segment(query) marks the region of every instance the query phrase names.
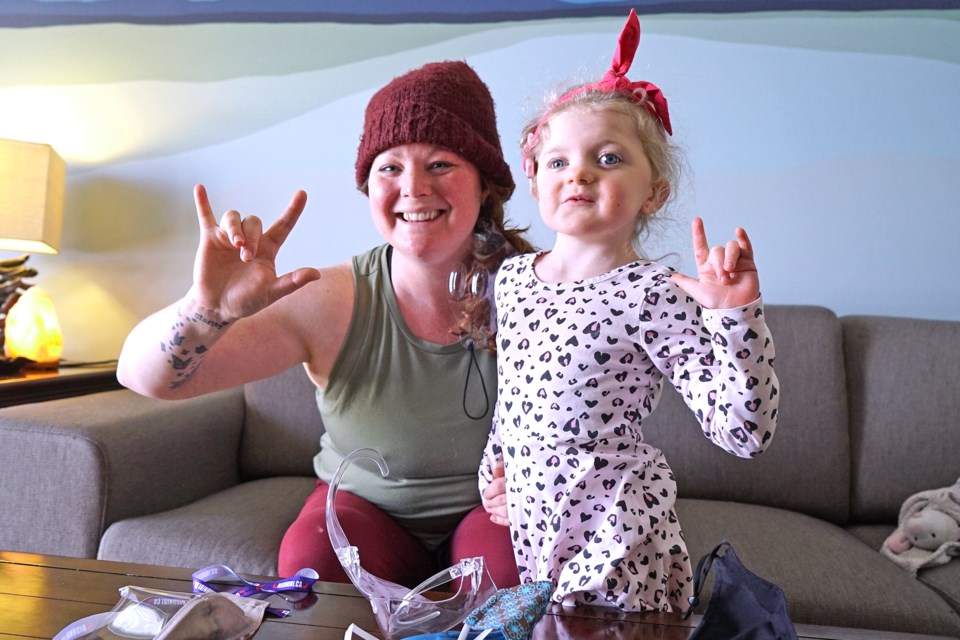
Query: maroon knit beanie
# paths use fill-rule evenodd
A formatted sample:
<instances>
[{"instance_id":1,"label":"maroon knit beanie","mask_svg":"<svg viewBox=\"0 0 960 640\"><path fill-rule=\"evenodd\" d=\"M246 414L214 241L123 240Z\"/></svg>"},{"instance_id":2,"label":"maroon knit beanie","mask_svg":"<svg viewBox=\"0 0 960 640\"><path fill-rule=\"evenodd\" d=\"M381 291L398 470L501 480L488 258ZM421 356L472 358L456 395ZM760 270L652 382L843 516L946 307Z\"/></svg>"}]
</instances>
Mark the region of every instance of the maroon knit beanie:
<instances>
[{"instance_id":1,"label":"maroon knit beanie","mask_svg":"<svg viewBox=\"0 0 960 640\"><path fill-rule=\"evenodd\" d=\"M515 185L511 172L504 159L497 130L493 99L486 85L466 63L458 60L428 64L395 78L372 97L366 109L363 133L360 140L355 168L357 188L367 181L373 160L380 153L396 146L412 143L433 144L451 150L471 162L493 184L512 190Z\"/></svg>"}]
</instances>

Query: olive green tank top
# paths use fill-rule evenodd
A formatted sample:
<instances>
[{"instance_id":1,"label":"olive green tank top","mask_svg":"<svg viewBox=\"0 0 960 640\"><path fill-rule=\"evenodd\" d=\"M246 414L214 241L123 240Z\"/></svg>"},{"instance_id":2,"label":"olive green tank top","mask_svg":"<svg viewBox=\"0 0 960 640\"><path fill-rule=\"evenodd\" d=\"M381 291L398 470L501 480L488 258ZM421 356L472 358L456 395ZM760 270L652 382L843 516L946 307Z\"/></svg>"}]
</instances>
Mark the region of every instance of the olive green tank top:
<instances>
[{"instance_id":1,"label":"olive green tank top","mask_svg":"<svg viewBox=\"0 0 960 640\"><path fill-rule=\"evenodd\" d=\"M443 346L425 341L413 335L400 314L390 276L391 247L384 245L352 259L356 298L349 331L332 369L326 389L317 391L317 401L326 428L314 465L319 478L329 483L343 458L354 449L369 447L380 452L389 467L389 476L382 478L373 460L360 459L351 464L339 486L379 506L432 550L448 537L465 514L480 503L477 472L491 424L497 391L495 354L479 349L472 365L470 352L459 342Z\"/></svg>"}]
</instances>

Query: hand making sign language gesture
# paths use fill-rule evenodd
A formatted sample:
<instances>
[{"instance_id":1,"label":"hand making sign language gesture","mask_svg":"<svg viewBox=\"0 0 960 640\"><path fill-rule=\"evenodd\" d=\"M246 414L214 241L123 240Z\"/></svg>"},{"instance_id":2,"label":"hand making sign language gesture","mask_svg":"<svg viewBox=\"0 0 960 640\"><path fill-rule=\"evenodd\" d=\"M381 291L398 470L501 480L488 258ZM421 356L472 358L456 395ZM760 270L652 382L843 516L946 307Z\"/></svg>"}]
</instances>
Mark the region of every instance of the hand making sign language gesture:
<instances>
[{"instance_id":1,"label":"hand making sign language gesture","mask_svg":"<svg viewBox=\"0 0 960 640\"><path fill-rule=\"evenodd\" d=\"M214 313L219 321L230 322L253 314L320 277L320 272L313 268L301 268L277 277L275 264L277 254L298 220L305 207L307 196L302 190L296 192L287 207L264 233L261 219L254 215L242 218L236 210L228 210L217 224L205 187L197 184L194 194L201 235L200 244L194 267L194 293L196 302L209 313Z\"/></svg>"},{"instance_id":2,"label":"hand making sign language gesture","mask_svg":"<svg viewBox=\"0 0 960 640\"><path fill-rule=\"evenodd\" d=\"M760 294L759 281L752 244L745 230L739 226L735 231L736 238L723 245L709 246L702 219L696 216L692 223L692 238L698 278L693 278L679 273L671 276L671 280L707 309L725 309L739 307L756 301Z\"/></svg>"}]
</instances>

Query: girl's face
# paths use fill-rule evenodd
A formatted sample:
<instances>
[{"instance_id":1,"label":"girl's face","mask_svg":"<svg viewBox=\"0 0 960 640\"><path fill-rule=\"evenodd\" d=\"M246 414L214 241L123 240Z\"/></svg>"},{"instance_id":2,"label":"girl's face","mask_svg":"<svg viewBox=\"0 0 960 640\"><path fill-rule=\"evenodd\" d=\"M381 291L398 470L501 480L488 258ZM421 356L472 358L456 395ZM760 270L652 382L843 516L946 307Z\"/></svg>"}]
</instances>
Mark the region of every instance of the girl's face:
<instances>
[{"instance_id":1,"label":"girl's face","mask_svg":"<svg viewBox=\"0 0 960 640\"><path fill-rule=\"evenodd\" d=\"M553 115L544 129L544 144L537 158L538 168L532 190L545 224L559 234L575 237L583 241L602 244L616 251L631 246L639 216L655 212L663 203L652 170L634 123L626 114L606 109L574 109Z\"/></svg>"},{"instance_id":2,"label":"girl's face","mask_svg":"<svg viewBox=\"0 0 960 640\"><path fill-rule=\"evenodd\" d=\"M416 143L396 146L378 155L373 161L368 181L368 196L374 223L382 235L396 250L421 260L446 265L452 261L463 260L472 247L472 233L478 217L483 194L480 173L474 165L455 153L432 145Z\"/></svg>"}]
</instances>

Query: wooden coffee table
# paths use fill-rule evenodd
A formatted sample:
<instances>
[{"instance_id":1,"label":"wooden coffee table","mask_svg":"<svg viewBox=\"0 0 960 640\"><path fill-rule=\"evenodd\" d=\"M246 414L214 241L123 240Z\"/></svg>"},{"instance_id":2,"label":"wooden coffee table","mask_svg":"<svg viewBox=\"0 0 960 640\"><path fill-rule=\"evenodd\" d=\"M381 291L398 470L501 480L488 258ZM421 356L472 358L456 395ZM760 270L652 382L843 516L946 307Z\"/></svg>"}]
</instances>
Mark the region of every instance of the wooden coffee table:
<instances>
[{"instance_id":1,"label":"wooden coffee table","mask_svg":"<svg viewBox=\"0 0 960 640\"><path fill-rule=\"evenodd\" d=\"M48 640L69 624L90 615L109 611L118 601L120 588L127 585L174 591L191 592L193 570L0 551L0 640L39 638ZM550 609L535 629L533 640L686 640L699 620L697 615L684 622L675 614L624 614L600 608L569 611L557 607ZM266 616L255 640L341 640L348 625L354 623L371 632L378 630L369 604L350 584L316 583L311 597L284 619ZM854 640L934 640L928 636L798 625L797 630L802 640L825 639Z\"/></svg>"}]
</instances>

